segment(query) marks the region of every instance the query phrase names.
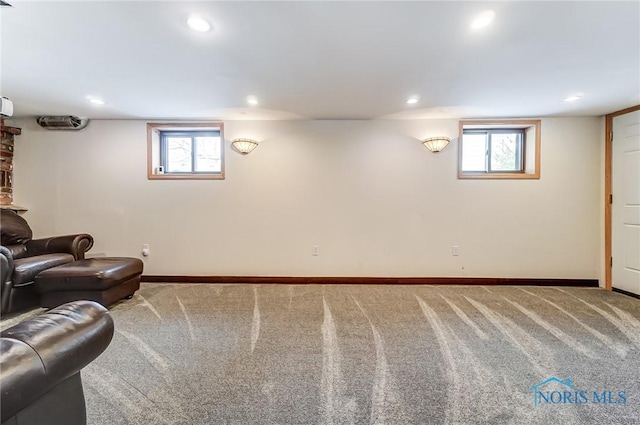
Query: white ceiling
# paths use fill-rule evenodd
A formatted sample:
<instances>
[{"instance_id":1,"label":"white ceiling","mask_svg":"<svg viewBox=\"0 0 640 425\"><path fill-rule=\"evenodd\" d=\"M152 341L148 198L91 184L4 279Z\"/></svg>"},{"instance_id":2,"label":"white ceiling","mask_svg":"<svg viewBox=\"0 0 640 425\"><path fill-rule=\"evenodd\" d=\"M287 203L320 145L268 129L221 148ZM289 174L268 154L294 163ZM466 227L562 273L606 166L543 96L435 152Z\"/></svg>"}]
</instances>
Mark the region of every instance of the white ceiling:
<instances>
[{"instance_id":1,"label":"white ceiling","mask_svg":"<svg viewBox=\"0 0 640 425\"><path fill-rule=\"evenodd\" d=\"M14 7L1 9L1 94L13 100L17 116L70 114L95 118L253 119L323 119L529 117L557 115L602 115L640 103L640 2L581 1L559 2L365 2L291 1L287 2L83 1L9 1ZM186 17L194 12L207 18L215 28L210 33L197 33L186 27ZM474 16L487 9L495 10L494 23L480 32L469 29ZM90 95L101 97L108 103L102 107L90 104L86 97ZM578 92L583 98L568 104L563 99ZM261 103L252 107L246 101L248 95L255 95ZM415 106L404 103L411 94L421 97Z\"/></svg>"}]
</instances>

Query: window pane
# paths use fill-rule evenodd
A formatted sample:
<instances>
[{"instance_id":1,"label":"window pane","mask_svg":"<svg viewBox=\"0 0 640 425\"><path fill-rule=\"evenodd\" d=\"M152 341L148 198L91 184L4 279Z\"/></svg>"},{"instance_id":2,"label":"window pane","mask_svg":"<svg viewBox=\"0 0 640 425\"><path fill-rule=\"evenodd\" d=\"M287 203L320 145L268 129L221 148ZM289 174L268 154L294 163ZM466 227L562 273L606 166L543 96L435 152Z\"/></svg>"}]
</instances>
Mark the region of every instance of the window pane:
<instances>
[{"instance_id":1,"label":"window pane","mask_svg":"<svg viewBox=\"0 0 640 425\"><path fill-rule=\"evenodd\" d=\"M192 164L191 160L192 156L192 147L191 138L187 137L166 137L167 151L167 168L166 172L192 172Z\"/></svg>"},{"instance_id":2,"label":"window pane","mask_svg":"<svg viewBox=\"0 0 640 425\"><path fill-rule=\"evenodd\" d=\"M490 165L491 171L520 171L521 169L519 150L519 134L513 133L491 133L491 152Z\"/></svg>"},{"instance_id":3,"label":"window pane","mask_svg":"<svg viewBox=\"0 0 640 425\"><path fill-rule=\"evenodd\" d=\"M486 134L472 133L470 134L463 134L462 159L462 172L481 172L486 171Z\"/></svg>"},{"instance_id":4,"label":"window pane","mask_svg":"<svg viewBox=\"0 0 640 425\"><path fill-rule=\"evenodd\" d=\"M195 137L196 147L196 172L211 172L216 173L221 172L221 151L220 147L221 145L219 137Z\"/></svg>"}]
</instances>

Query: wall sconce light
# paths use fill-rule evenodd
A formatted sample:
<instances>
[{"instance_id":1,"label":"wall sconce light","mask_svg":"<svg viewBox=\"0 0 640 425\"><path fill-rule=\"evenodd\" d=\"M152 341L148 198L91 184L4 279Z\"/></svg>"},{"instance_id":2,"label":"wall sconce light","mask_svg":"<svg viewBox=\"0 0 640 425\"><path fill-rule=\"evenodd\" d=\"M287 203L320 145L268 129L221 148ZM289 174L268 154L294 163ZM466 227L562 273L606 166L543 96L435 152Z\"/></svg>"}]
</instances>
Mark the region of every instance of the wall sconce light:
<instances>
[{"instance_id":1,"label":"wall sconce light","mask_svg":"<svg viewBox=\"0 0 640 425\"><path fill-rule=\"evenodd\" d=\"M436 153L441 151L449 144L450 140L449 137L440 136L436 137L428 138L422 141L423 145L432 152Z\"/></svg>"},{"instance_id":2,"label":"wall sconce light","mask_svg":"<svg viewBox=\"0 0 640 425\"><path fill-rule=\"evenodd\" d=\"M244 155L248 154L252 151L258 146L258 142L254 140L245 138L237 138L232 141L232 146L240 153Z\"/></svg>"}]
</instances>

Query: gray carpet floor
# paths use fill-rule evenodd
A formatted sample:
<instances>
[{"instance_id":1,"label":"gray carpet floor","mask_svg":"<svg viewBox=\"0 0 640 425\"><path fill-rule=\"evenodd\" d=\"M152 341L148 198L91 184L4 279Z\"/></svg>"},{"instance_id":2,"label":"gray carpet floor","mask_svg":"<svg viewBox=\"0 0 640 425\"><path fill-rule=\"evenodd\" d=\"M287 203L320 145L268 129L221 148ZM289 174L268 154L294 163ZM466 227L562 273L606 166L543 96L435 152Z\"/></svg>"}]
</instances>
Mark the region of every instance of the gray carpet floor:
<instances>
[{"instance_id":1,"label":"gray carpet floor","mask_svg":"<svg viewBox=\"0 0 640 425\"><path fill-rule=\"evenodd\" d=\"M144 284L135 297L110 308L117 327L111 346L82 372L90 425L125 424L588 424L640 424L640 300L598 289L574 288L448 286L369 286ZM533 386L552 377L559 378L537 389L551 396L549 403L540 397L535 407Z\"/></svg>"}]
</instances>

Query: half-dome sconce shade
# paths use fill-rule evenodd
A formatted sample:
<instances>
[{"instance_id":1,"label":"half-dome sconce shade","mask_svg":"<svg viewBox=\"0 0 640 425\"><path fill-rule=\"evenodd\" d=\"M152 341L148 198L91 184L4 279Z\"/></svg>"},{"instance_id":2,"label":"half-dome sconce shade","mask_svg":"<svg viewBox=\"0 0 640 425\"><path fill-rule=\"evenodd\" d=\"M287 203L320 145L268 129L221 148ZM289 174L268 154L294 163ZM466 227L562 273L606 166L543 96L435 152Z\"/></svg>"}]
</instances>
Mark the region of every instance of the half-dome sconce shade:
<instances>
[{"instance_id":1,"label":"half-dome sconce shade","mask_svg":"<svg viewBox=\"0 0 640 425\"><path fill-rule=\"evenodd\" d=\"M432 152L436 152L436 153L441 151L449 144L450 140L449 137L440 136L428 138L422 141L423 145Z\"/></svg>"},{"instance_id":2,"label":"half-dome sconce shade","mask_svg":"<svg viewBox=\"0 0 640 425\"><path fill-rule=\"evenodd\" d=\"M237 138L232 141L233 147L240 153L244 155L248 154L252 151L258 146L258 142L254 140L245 138Z\"/></svg>"}]
</instances>

